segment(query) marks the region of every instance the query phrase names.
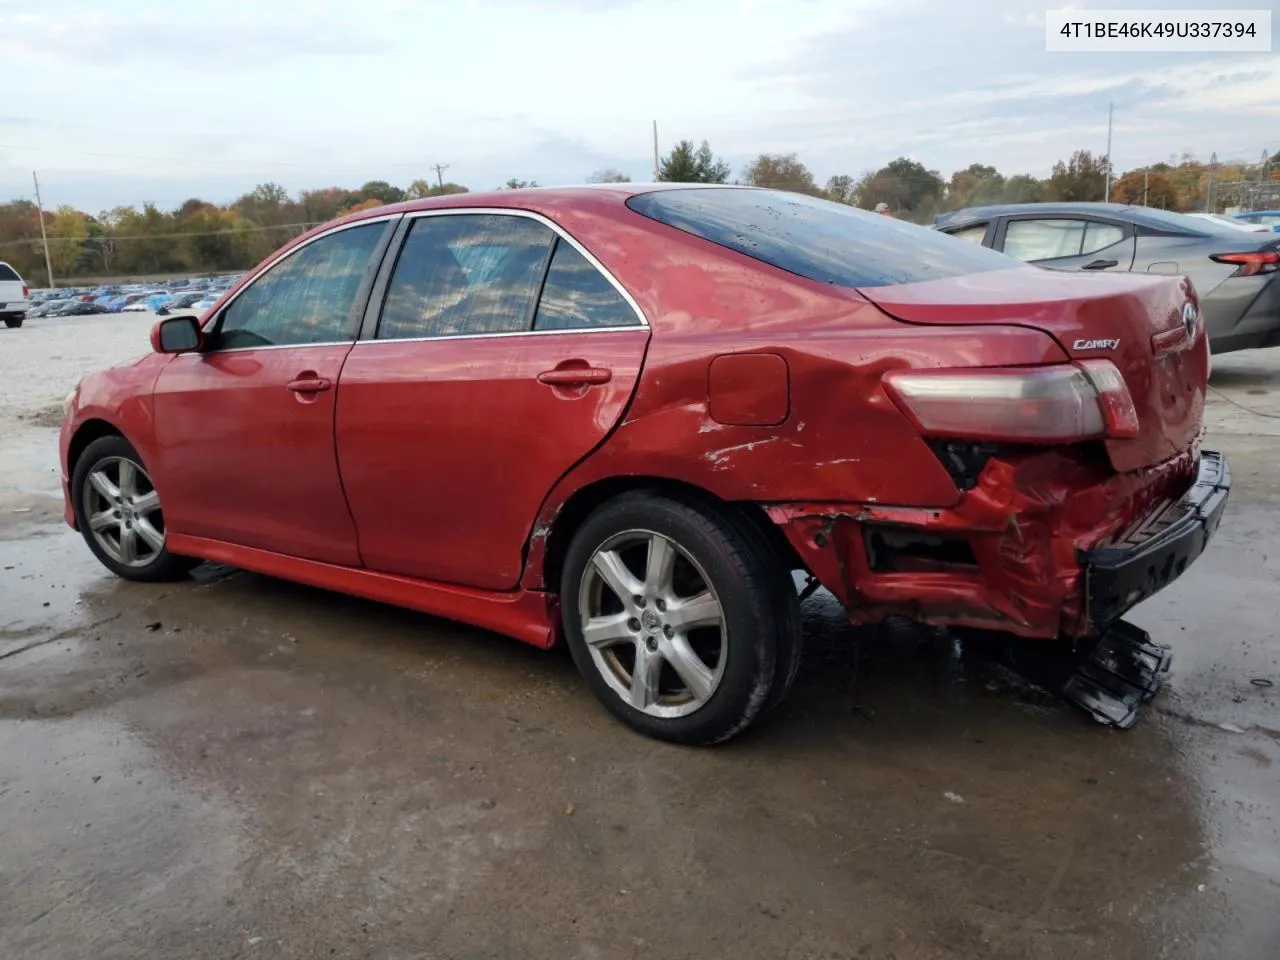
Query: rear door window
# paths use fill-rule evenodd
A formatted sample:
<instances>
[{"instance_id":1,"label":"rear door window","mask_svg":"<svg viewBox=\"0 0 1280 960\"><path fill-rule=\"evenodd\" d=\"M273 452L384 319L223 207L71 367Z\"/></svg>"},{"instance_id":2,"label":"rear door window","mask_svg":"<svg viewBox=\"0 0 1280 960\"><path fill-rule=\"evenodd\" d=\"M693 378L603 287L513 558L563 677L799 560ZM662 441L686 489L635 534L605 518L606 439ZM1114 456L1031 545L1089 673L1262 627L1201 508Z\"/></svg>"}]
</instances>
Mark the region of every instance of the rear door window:
<instances>
[{"instance_id":1,"label":"rear door window","mask_svg":"<svg viewBox=\"0 0 1280 960\"><path fill-rule=\"evenodd\" d=\"M932 280L1016 266L1010 259L981 245L955 242L954 238L933 230L845 205L792 193L762 189L718 187L660 190L634 196L626 202L634 212L793 274L819 282L851 287L872 287Z\"/></svg>"},{"instance_id":2,"label":"rear door window","mask_svg":"<svg viewBox=\"0 0 1280 960\"><path fill-rule=\"evenodd\" d=\"M378 339L409 339L526 332L531 329L538 292L556 236L549 228L527 217L498 214L459 214L418 218L413 222L392 274L376 335Z\"/></svg>"},{"instance_id":3,"label":"rear door window","mask_svg":"<svg viewBox=\"0 0 1280 960\"><path fill-rule=\"evenodd\" d=\"M7 264L0 263L0 281L20 281L20 276Z\"/></svg>"},{"instance_id":4,"label":"rear door window","mask_svg":"<svg viewBox=\"0 0 1280 960\"><path fill-rule=\"evenodd\" d=\"M635 326L640 325L640 321L630 304L604 275L570 243L561 238L557 242L544 284L535 319L534 330L567 330Z\"/></svg>"},{"instance_id":5,"label":"rear door window","mask_svg":"<svg viewBox=\"0 0 1280 960\"><path fill-rule=\"evenodd\" d=\"M1114 224L1092 221L1088 221L1086 227L1081 254L1088 254L1097 252L1125 240L1126 236L1124 229L1118 225Z\"/></svg>"}]
</instances>

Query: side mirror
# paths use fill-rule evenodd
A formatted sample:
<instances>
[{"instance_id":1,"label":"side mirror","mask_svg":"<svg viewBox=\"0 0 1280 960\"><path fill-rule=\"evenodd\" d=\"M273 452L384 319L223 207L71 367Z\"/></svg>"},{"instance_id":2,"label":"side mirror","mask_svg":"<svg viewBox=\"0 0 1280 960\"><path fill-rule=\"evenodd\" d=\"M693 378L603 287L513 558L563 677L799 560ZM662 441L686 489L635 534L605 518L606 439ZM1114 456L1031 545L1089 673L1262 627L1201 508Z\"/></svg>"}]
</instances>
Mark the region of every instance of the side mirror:
<instances>
[{"instance_id":1,"label":"side mirror","mask_svg":"<svg viewBox=\"0 0 1280 960\"><path fill-rule=\"evenodd\" d=\"M198 350L202 342L202 332L197 318L193 316L179 316L160 321L154 325L151 331L151 344L154 351L159 353L174 354Z\"/></svg>"}]
</instances>

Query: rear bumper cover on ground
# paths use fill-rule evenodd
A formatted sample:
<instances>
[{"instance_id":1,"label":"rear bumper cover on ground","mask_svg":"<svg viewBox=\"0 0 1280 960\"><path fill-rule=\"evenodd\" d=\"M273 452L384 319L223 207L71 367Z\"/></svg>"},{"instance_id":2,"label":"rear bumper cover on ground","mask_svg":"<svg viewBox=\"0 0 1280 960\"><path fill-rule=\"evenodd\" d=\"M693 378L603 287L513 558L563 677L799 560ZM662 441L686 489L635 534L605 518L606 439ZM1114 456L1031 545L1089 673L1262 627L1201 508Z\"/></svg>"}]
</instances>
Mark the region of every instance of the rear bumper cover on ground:
<instances>
[{"instance_id":1,"label":"rear bumper cover on ground","mask_svg":"<svg viewBox=\"0 0 1280 960\"><path fill-rule=\"evenodd\" d=\"M1195 483L1181 498L1163 510L1147 518L1121 541L1085 552L1082 559L1087 571L1087 601L1090 620L1099 626L1108 625L1132 607L1170 584L1202 553L1219 525L1228 499L1231 480L1229 467L1224 454L1206 451L1200 457Z\"/></svg>"}]
</instances>

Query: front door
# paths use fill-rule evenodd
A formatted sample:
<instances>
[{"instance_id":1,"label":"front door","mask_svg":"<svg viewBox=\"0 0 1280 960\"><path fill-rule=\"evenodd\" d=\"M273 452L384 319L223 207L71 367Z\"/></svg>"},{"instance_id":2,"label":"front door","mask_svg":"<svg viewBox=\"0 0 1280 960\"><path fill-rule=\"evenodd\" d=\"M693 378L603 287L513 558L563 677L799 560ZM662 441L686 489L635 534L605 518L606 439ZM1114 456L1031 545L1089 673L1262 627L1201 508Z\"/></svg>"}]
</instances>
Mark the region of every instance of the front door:
<instances>
[{"instance_id":1,"label":"front door","mask_svg":"<svg viewBox=\"0 0 1280 960\"><path fill-rule=\"evenodd\" d=\"M206 347L199 353L176 356L161 372L153 395L158 456L154 471L170 531L332 563L358 565L355 528L342 491L334 448L334 415L341 370L353 343L356 318L377 266L377 253L392 224L382 221L348 227L310 241L275 263L237 294L208 326Z\"/></svg>"},{"instance_id":2,"label":"front door","mask_svg":"<svg viewBox=\"0 0 1280 960\"><path fill-rule=\"evenodd\" d=\"M639 374L649 334L641 315L581 249L536 218L495 212L431 215L413 221L388 286L375 337L356 343L342 371L337 419L338 457L365 564L372 569L494 590L514 588L523 570L523 549L543 499L558 480L605 438L625 408Z\"/></svg>"}]
</instances>

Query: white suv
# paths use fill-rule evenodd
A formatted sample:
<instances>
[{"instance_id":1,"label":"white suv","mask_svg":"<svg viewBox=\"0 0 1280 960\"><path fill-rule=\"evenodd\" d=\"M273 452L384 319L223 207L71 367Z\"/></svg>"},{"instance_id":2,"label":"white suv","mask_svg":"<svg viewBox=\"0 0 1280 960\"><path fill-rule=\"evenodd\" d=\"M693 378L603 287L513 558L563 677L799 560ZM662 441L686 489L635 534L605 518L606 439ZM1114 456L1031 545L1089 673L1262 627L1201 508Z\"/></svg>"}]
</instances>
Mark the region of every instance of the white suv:
<instances>
[{"instance_id":1,"label":"white suv","mask_svg":"<svg viewBox=\"0 0 1280 960\"><path fill-rule=\"evenodd\" d=\"M29 289L20 276L9 264L0 261L0 317L6 327L13 328L21 327L29 305L27 300Z\"/></svg>"}]
</instances>

